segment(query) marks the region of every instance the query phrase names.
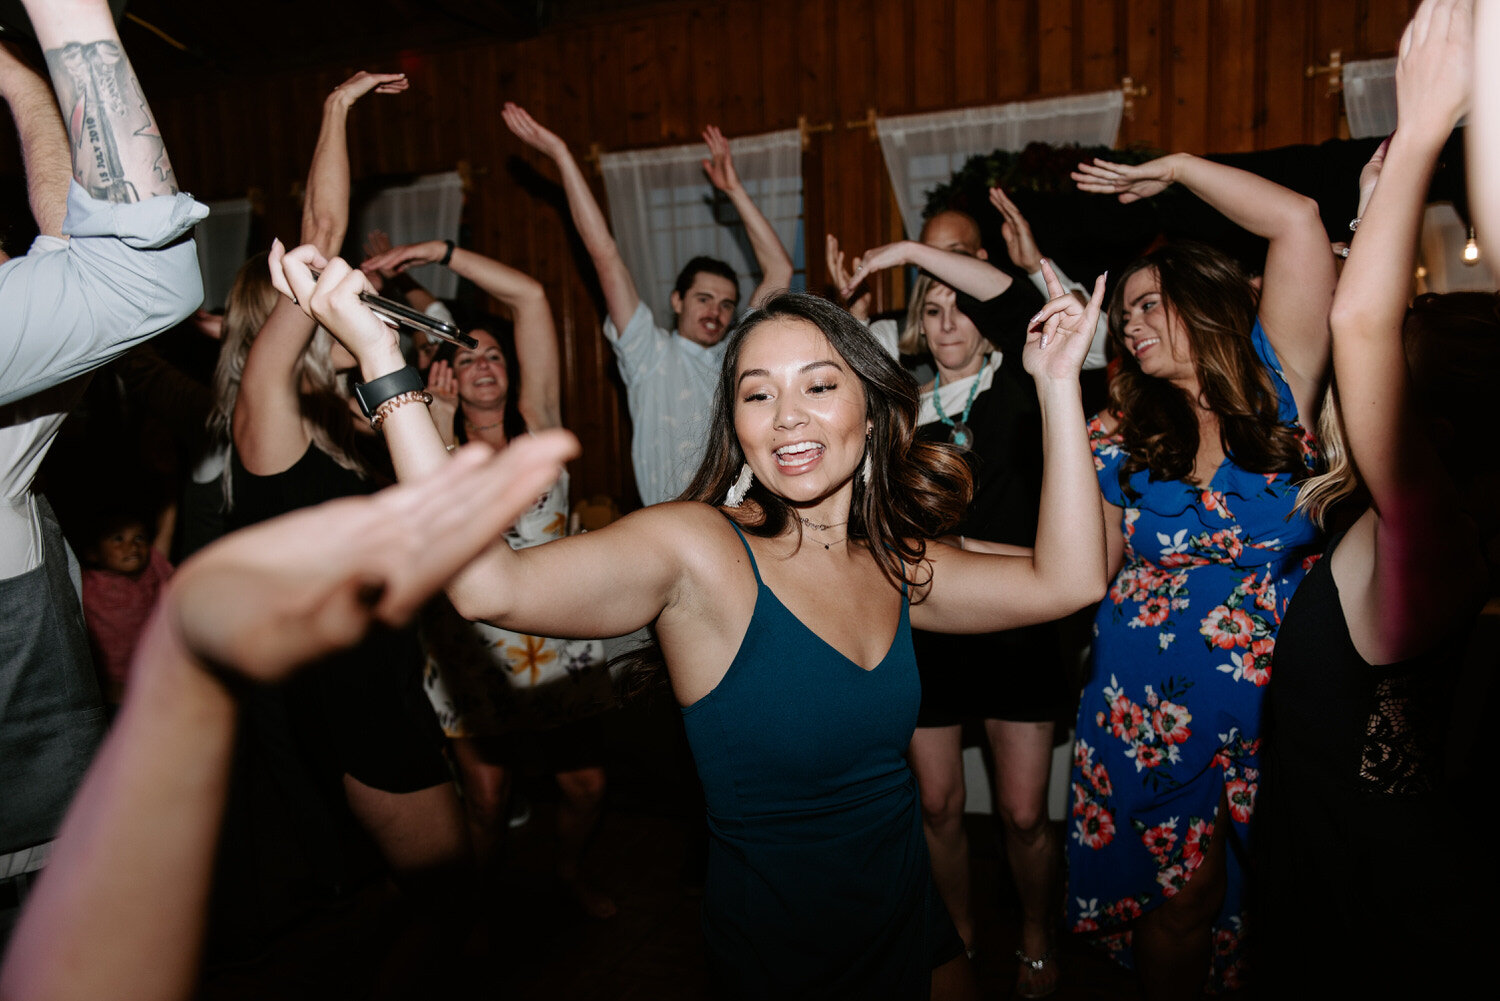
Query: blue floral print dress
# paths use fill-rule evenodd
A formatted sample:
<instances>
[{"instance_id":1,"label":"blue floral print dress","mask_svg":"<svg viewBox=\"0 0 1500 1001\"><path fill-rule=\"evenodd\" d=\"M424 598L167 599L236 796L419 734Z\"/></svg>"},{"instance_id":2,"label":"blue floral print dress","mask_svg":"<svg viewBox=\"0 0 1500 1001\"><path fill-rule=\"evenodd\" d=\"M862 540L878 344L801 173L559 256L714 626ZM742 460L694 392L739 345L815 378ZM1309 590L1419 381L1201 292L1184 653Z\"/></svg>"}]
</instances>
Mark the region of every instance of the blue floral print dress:
<instances>
[{"instance_id":1,"label":"blue floral print dress","mask_svg":"<svg viewBox=\"0 0 1500 1001\"><path fill-rule=\"evenodd\" d=\"M1145 469L1132 475L1123 490L1118 472L1128 456L1096 416L1090 424L1090 437L1102 495L1123 510L1124 562L1095 618L1093 667L1080 702L1071 786L1072 816L1068 830L1068 922L1075 932L1102 932L1101 941L1124 964L1131 966L1129 922L1179 892L1192 877L1215 830L1215 814L1224 789L1240 846L1244 846L1258 783L1261 708L1279 622L1295 588L1314 559L1320 535L1308 520L1291 512L1298 490L1287 474L1258 474L1241 469L1227 458L1205 488L1182 480L1152 481ZM1227 852L1228 894L1214 926L1214 987L1229 988L1239 982L1245 877L1234 841ZM1259 321L1251 337L1278 390L1280 420L1298 429L1309 468L1316 457L1311 437L1297 425L1297 406Z\"/></svg>"}]
</instances>

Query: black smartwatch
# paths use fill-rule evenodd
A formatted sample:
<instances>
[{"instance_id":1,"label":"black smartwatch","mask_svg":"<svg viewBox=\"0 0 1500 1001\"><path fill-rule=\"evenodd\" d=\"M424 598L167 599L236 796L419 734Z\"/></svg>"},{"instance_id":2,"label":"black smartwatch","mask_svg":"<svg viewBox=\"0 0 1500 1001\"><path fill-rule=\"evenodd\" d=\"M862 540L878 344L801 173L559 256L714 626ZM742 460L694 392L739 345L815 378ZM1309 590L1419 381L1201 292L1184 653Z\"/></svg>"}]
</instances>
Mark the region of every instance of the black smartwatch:
<instances>
[{"instance_id":1,"label":"black smartwatch","mask_svg":"<svg viewBox=\"0 0 1500 1001\"><path fill-rule=\"evenodd\" d=\"M366 418L373 418L378 407L387 401L404 393L425 391L425 384L421 375L415 367L407 366L394 372L365 383L354 382L353 390L360 407Z\"/></svg>"}]
</instances>

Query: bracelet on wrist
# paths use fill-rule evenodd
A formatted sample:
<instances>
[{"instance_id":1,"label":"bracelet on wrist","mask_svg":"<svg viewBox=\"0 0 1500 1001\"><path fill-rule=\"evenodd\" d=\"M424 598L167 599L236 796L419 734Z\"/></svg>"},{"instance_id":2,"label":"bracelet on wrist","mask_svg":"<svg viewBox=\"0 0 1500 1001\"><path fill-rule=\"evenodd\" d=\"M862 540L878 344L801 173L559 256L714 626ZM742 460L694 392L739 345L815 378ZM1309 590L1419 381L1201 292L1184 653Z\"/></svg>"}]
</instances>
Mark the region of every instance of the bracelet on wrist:
<instances>
[{"instance_id":1,"label":"bracelet on wrist","mask_svg":"<svg viewBox=\"0 0 1500 1001\"><path fill-rule=\"evenodd\" d=\"M386 400L379 405L370 420L372 429L378 430L394 411L409 403L418 402L428 406L432 401L431 395L425 391L408 391Z\"/></svg>"},{"instance_id":2,"label":"bracelet on wrist","mask_svg":"<svg viewBox=\"0 0 1500 1001\"><path fill-rule=\"evenodd\" d=\"M449 239L445 239L446 251L444 255L438 263L445 267L449 265L456 247L455 241Z\"/></svg>"}]
</instances>

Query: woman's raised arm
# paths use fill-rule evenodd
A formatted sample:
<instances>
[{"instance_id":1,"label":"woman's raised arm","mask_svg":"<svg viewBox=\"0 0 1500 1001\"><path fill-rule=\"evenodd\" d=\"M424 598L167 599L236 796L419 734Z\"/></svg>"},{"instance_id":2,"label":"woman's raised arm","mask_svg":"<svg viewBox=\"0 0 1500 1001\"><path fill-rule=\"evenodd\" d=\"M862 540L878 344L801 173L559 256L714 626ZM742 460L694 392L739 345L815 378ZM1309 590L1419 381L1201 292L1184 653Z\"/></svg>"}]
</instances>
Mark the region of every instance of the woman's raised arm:
<instances>
[{"instance_id":1,"label":"woman's raised arm","mask_svg":"<svg viewBox=\"0 0 1500 1001\"><path fill-rule=\"evenodd\" d=\"M924 601L911 605L913 626L939 632L987 632L1053 620L1099 600L1107 590L1107 554L1102 505L1087 436L1078 375L1096 324L1104 293L1105 276L1100 276L1086 308L1066 291L1044 263L1052 299L1032 321L1022 361L1035 382L1041 405L1044 460L1040 515L1035 545L1030 556L987 555L940 546L928 547L933 576Z\"/></svg>"},{"instance_id":2,"label":"woman's raised arm","mask_svg":"<svg viewBox=\"0 0 1500 1001\"><path fill-rule=\"evenodd\" d=\"M650 623L680 599L684 577L701 561L693 532L684 529L684 518L720 517L701 505L672 504L647 508L599 531L517 551L501 541L449 582L448 595L461 615L540 635L594 637L622 635ZM363 273L337 258L325 260L313 246L303 246L289 253L273 251L271 270L276 287L327 328L359 361L363 383L380 397L387 391L370 386L378 380L407 373L421 385L414 371L406 368L395 334L357 298L370 287ZM451 459L430 416L414 393L398 394L376 410L400 480L429 476Z\"/></svg>"},{"instance_id":3,"label":"woman's raised arm","mask_svg":"<svg viewBox=\"0 0 1500 1001\"><path fill-rule=\"evenodd\" d=\"M1249 172L1180 152L1133 166L1100 160L1081 165L1072 176L1081 191L1117 194L1123 203L1157 194L1174 182L1182 185L1241 227L1269 242L1258 313L1297 401L1303 426L1313 427L1329 361L1328 313L1336 277L1335 262L1316 201Z\"/></svg>"},{"instance_id":4,"label":"woman's raised arm","mask_svg":"<svg viewBox=\"0 0 1500 1001\"><path fill-rule=\"evenodd\" d=\"M1373 524L1354 527L1351 541L1370 528L1368 573L1344 591L1345 610L1362 653L1374 663L1387 663L1414 655L1437 624L1471 611L1475 575L1482 570L1469 537L1458 529L1464 522L1451 481L1434 452L1421 415L1412 404L1403 330L1427 190L1443 146L1469 104L1472 79L1472 0L1426 0L1403 36L1396 71L1398 122L1335 294L1331 318L1335 383L1349 452L1372 501Z\"/></svg>"},{"instance_id":5,"label":"woman's raised arm","mask_svg":"<svg viewBox=\"0 0 1500 1001\"><path fill-rule=\"evenodd\" d=\"M253 474L267 475L289 469L305 452L311 440L303 424L297 366L317 327L290 303L279 302L256 337L245 363L233 419L234 446L242 464ZM377 74L361 71L342 83L325 99L321 126L306 185L301 226L301 243L315 245L324 256L336 254L347 230L350 193L350 179L346 126L348 112L366 93L394 94L407 90L405 74Z\"/></svg>"},{"instance_id":6,"label":"woman's raised arm","mask_svg":"<svg viewBox=\"0 0 1500 1001\"><path fill-rule=\"evenodd\" d=\"M447 265L454 273L469 280L510 309L513 318L516 359L520 374L518 407L530 431L561 426L560 398L561 394L560 360L553 314L542 284L523 272L474 251L454 247ZM392 248L361 263L361 270L367 272L393 268L397 273L427 263L441 263L448 254L448 243L438 240Z\"/></svg>"}]
</instances>

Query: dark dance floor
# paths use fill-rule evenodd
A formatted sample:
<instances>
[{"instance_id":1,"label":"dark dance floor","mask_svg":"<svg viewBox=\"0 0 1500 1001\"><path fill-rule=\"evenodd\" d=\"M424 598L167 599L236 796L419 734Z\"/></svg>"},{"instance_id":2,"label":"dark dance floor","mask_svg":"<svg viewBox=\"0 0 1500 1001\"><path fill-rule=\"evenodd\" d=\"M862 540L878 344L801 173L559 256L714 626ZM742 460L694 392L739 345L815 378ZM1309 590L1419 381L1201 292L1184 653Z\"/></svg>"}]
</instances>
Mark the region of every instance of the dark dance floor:
<instances>
[{"instance_id":1,"label":"dark dance floor","mask_svg":"<svg viewBox=\"0 0 1500 1001\"><path fill-rule=\"evenodd\" d=\"M613 723L610 744L618 756L608 810L586 866L600 888L617 900L619 914L608 920L585 919L551 876L552 792L544 780L530 783L531 821L513 831L501 870L481 893L479 920L460 941L451 935L428 936L394 887L377 881L355 891L342 902L309 915L252 958L207 970L202 997L211 1001L318 998L484 997L568 1001L701 999L704 995L704 968L699 920L700 899L684 881L684 847L689 826L681 814L682 797L668 765L672 744L670 715L628 711ZM1018 908L990 817L969 815L977 922L977 971L985 998L1010 997L1017 970L1013 952L1019 933ZM1139 997L1133 976L1086 947L1063 940L1061 1000Z\"/></svg>"}]
</instances>

